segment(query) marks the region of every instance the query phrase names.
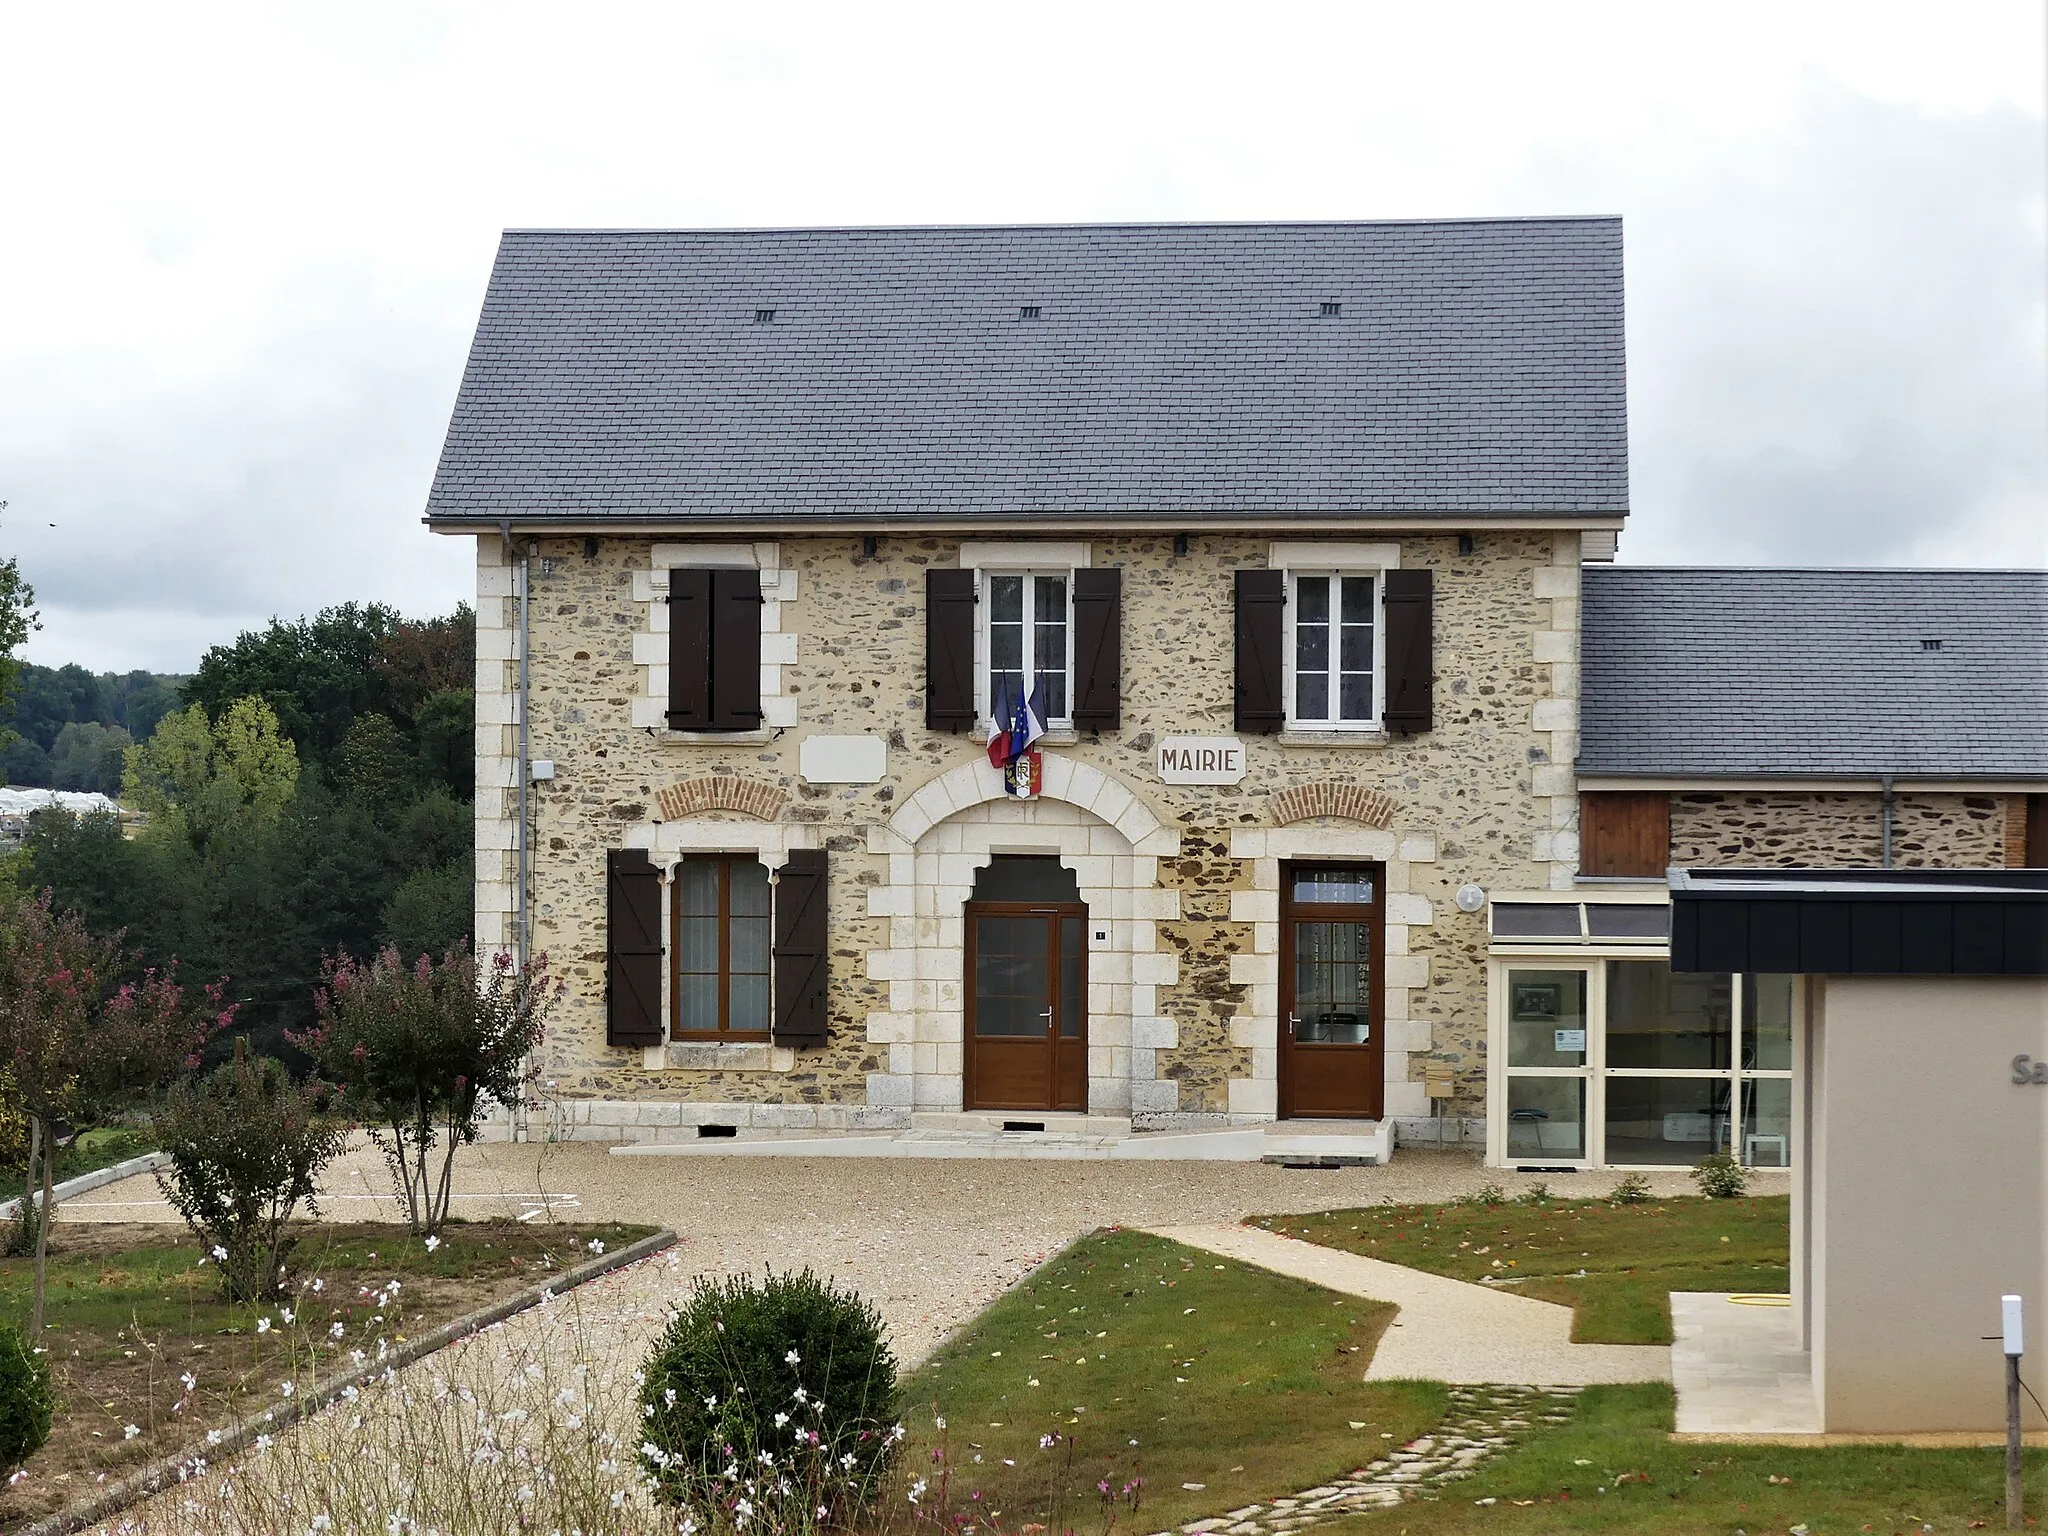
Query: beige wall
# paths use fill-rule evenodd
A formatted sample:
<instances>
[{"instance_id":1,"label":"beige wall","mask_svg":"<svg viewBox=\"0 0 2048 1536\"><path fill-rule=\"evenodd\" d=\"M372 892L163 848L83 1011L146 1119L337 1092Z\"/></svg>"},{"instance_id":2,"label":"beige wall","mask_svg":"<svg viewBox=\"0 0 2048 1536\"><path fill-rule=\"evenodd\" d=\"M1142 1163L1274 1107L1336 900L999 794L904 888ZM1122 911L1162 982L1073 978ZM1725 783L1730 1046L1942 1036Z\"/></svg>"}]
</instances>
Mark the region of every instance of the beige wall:
<instances>
[{"instance_id":1,"label":"beige wall","mask_svg":"<svg viewBox=\"0 0 2048 1536\"><path fill-rule=\"evenodd\" d=\"M532 757L555 762L557 778L535 791L532 939L568 978L571 992L548 1042L547 1078L562 1096L774 1109L751 1124L833 1124L850 1108L945 1107L944 1078L958 1076L958 911L920 905L919 887L957 897L973 858L1024 845L1098 861L1082 873L1118 922L1114 951L1090 966L1105 992L1093 997L1104 1111L1254 1117L1272 1114L1279 862L1302 852L1376 859L1388 865L1390 1113L1423 1115L1422 1061L1433 1054L1462 1068L1464 1112L1481 1112L1486 1008L1483 918L1456 910L1458 885L1521 889L1568 886L1575 866L1578 535L1482 532L1467 556L1451 534L1394 539L1401 564L1436 571L1436 730L1352 747L1248 737L1249 773L1239 786L1167 786L1153 773L1154 745L1165 734L1232 734L1232 571L1268 563L1268 539L1199 534L1182 557L1168 535L1086 540L1092 564L1123 569L1123 729L1052 746L1047 756L1074 768L1073 788L1048 765L1049 803L1039 810L984 800L974 778L982 742L923 729L924 571L960 561L959 540L885 537L871 558L856 538L796 538L723 550L763 570L766 731L757 739L683 740L660 728L666 638L655 573L702 548L640 540L541 540L531 585ZM603 1045L604 850L634 844L669 859L689 848L753 849L773 865L794 845L831 850L831 1044L824 1051L624 1053ZM478 544L478 935L485 946L512 942L517 576L498 538ZM798 770L805 738L857 733L887 741L887 772L874 784L812 784ZM1333 780L1382 792L1378 821L1328 817L1276 826L1269 797L1280 788ZM661 792L712 775L762 786L772 820L724 809L661 820Z\"/></svg>"},{"instance_id":2,"label":"beige wall","mask_svg":"<svg viewBox=\"0 0 2048 1536\"><path fill-rule=\"evenodd\" d=\"M1826 1431L1851 1433L2000 1429L2004 1423L2002 1359L1998 1345L1981 1337L1999 1332L1999 1296L2013 1291L2026 1297L2033 1378L2048 1355L2048 1084L2013 1084L2012 1058L2048 1059L2048 981L2037 979L1857 977L1815 982L1809 1012L1807 1126L1793 1233L1811 1246L1795 1258L1795 1285L1805 1276L1816 1389ZM2029 1404L2029 1427L2045 1422Z\"/></svg>"},{"instance_id":3,"label":"beige wall","mask_svg":"<svg viewBox=\"0 0 2048 1536\"><path fill-rule=\"evenodd\" d=\"M1743 867L1816 868L1877 867L1883 860L1883 794L1851 791L1678 791L1671 796L1671 865L1688 868ZM2010 805L2024 806L2024 795L1943 793L1901 788L1893 797L1892 857L1896 867L1995 868L2018 862L2008 854Z\"/></svg>"}]
</instances>

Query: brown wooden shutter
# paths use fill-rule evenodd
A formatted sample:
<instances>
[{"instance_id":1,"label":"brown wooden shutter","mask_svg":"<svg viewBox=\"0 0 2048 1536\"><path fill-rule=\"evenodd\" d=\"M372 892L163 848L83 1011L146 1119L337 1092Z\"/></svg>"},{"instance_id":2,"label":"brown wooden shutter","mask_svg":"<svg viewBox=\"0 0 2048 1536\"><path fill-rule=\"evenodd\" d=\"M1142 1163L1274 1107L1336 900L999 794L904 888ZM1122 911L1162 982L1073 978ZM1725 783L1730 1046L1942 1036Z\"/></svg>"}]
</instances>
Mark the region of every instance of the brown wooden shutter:
<instances>
[{"instance_id":1,"label":"brown wooden shutter","mask_svg":"<svg viewBox=\"0 0 2048 1536\"><path fill-rule=\"evenodd\" d=\"M756 730L764 718L760 700L762 598L759 571L750 568L711 570L711 727L715 731Z\"/></svg>"},{"instance_id":2,"label":"brown wooden shutter","mask_svg":"<svg viewBox=\"0 0 2048 1536\"><path fill-rule=\"evenodd\" d=\"M711 676L712 600L710 570L677 569L670 570L667 725L670 730L703 731L711 728L712 680Z\"/></svg>"},{"instance_id":3,"label":"brown wooden shutter","mask_svg":"<svg viewBox=\"0 0 2048 1536\"><path fill-rule=\"evenodd\" d=\"M643 850L614 850L607 854L607 1044L622 1047L659 1046L663 1039L660 1002L662 953L660 876Z\"/></svg>"},{"instance_id":4,"label":"brown wooden shutter","mask_svg":"<svg viewBox=\"0 0 2048 1536\"><path fill-rule=\"evenodd\" d=\"M2048 794L2034 793L2027 796L2026 849L2026 868L2048 868Z\"/></svg>"},{"instance_id":5,"label":"brown wooden shutter","mask_svg":"<svg viewBox=\"0 0 2048 1536\"><path fill-rule=\"evenodd\" d=\"M1285 573L1277 570L1241 569L1236 574L1234 724L1239 732L1274 735L1284 728L1286 717L1283 676Z\"/></svg>"},{"instance_id":6,"label":"brown wooden shutter","mask_svg":"<svg viewBox=\"0 0 2048 1536\"><path fill-rule=\"evenodd\" d=\"M975 694L973 664L975 630L975 572L970 569L926 569L926 725L931 731L970 732L975 724Z\"/></svg>"},{"instance_id":7,"label":"brown wooden shutter","mask_svg":"<svg viewBox=\"0 0 2048 1536\"><path fill-rule=\"evenodd\" d=\"M1072 719L1077 730L1116 730L1120 728L1121 648L1121 569L1091 569L1073 571L1075 677Z\"/></svg>"},{"instance_id":8,"label":"brown wooden shutter","mask_svg":"<svg viewBox=\"0 0 2048 1536\"><path fill-rule=\"evenodd\" d=\"M827 1043L827 894L828 856L823 850L792 850L776 881L773 908L773 1044L789 1047L821 1047Z\"/></svg>"},{"instance_id":9,"label":"brown wooden shutter","mask_svg":"<svg viewBox=\"0 0 2048 1536\"><path fill-rule=\"evenodd\" d=\"M1428 569L1399 569L1384 573L1386 688L1383 722L1389 732L1400 734L1424 732L1433 728L1433 572Z\"/></svg>"},{"instance_id":10,"label":"brown wooden shutter","mask_svg":"<svg viewBox=\"0 0 2048 1536\"><path fill-rule=\"evenodd\" d=\"M1665 792L1588 791L1580 793L1580 874L1656 878L1665 875L1670 853L1670 795Z\"/></svg>"}]
</instances>

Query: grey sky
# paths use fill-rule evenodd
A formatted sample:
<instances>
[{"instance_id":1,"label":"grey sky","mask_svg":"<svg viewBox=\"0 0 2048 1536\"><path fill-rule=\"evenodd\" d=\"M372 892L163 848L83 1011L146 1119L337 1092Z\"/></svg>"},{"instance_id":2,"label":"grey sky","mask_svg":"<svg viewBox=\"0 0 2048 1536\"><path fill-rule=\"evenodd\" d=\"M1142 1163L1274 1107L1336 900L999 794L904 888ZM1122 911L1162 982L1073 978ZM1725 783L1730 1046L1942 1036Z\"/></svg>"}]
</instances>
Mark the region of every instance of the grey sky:
<instances>
[{"instance_id":1,"label":"grey sky","mask_svg":"<svg viewBox=\"0 0 2048 1536\"><path fill-rule=\"evenodd\" d=\"M13 62L0 122L0 543L37 583L46 623L31 658L182 669L242 627L354 597L436 612L465 594L468 549L417 522L499 229L513 225L693 225L1620 213L1627 219L1634 507L1623 558L1709 562L2031 564L2048 562L2048 395L2042 9L2035 3L1717 5L1095 4L1005 8L890 4L13 7L0 15L0 54Z\"/></svg>"}]
</instances>

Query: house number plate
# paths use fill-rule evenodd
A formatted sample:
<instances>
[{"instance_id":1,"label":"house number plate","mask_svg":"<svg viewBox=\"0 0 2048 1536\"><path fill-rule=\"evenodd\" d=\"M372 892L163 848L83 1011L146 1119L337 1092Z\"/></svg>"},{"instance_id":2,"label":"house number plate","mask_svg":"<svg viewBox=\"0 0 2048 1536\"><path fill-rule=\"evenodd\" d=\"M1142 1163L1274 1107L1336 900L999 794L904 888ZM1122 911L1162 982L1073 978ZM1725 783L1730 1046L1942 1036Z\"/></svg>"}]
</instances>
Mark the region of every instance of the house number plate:
<instances>
[{"instance_id":1,"label":"house number plate","mask_svg":"<svg viewBox=\"0 0 2048 1536\"><path fill-rule=\"evenodd\" d=\"M1243 742L1233 737L1168 736L1160 740L1156 749L1156 773L1162 782L1173 784L1237 784L1245 777L1246 754Z\"/></svg>"}]
</instances>

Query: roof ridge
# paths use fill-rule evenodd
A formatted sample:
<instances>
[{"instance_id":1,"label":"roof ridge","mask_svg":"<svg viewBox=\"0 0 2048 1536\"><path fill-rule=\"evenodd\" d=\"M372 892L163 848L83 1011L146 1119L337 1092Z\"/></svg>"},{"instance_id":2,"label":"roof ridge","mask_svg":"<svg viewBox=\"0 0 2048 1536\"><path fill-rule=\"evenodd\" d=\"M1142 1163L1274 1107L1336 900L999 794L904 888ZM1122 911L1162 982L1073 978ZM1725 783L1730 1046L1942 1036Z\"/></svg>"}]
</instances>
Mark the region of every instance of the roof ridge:
<instances>
[{"instance_id":1,"label":"roof ridge","mask_svg":"<svg viewBox=\"0 0 2048 1536\"><path fill-rule=\"evenodd\" d=\"M934 223L727 226L512 226L502 229L502 237L564 235L597 236L809 234L837 233L876 234L1063 231L1067 230L1344 229L1497 225L1622 223L1622 214L1590 214L1461 216L1378 219L1345 219L1062 221L1031 223Z\"/></svg>"}]
</instances>

